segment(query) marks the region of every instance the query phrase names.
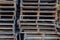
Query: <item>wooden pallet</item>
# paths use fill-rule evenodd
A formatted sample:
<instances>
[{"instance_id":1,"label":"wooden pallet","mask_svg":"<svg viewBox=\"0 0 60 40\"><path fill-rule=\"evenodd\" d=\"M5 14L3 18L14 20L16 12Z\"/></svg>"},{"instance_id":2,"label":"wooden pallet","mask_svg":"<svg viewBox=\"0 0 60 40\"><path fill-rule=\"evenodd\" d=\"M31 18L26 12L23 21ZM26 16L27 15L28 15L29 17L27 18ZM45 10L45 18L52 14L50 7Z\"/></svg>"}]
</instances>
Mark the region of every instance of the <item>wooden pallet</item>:
<instances>
[{"instance_id":1,"label":"wooden pallet","mask_svg":"<svg viewBox=\"0 0 60 40\"><path fill-rule=\"evenodd\" d=\"M24 36L24 40L35 40L33 39L38 40L55 40L60 39L57 34L49 34L37 33L25 33Z\"/></svg>"},{"instance_id":2,"label":"wooden pallet","mask_svg":"<svg viewBox=\"0 0 60 40\"><path fill-rule=\"evenodd\" d=\"M31 29L36 29L36 32L38 32L39 30L40 33L39 25L42 25L44 28L45 24L46 26L51 25L52 26L53 25L54 26L55 25L56 17L56 11L57 13L56 8L56 2L54 0L53 3L48 3L48 1L44 1L47 2L45 4L43 3L40 4L40 2L44 2L41 0L42 1L36 0L32 1L34 0L21 0L21 4L20 8L21 6L20 12L21 10L20 15L20 26L21 30L25 30L24 29L28 31L27 29L33 30ZM50 27L49 31L51 29L52 30ZM47 26L46 29L48 29ZM55 27L52 28L55 29ZM51 2L50 0L49 2ZM35 28L34 26L35 24ZM43 27L42 29L44 29ZM46 5L47 5L47 6L46 7ZM43 20L43 21L42 22L42 20ZM55 21L52 21L53 20ZM30 25L31 25L31 26L30 27ZM26 28L25 29L25 27L26 27ZM38 31L37 31L37 30L38 30Z\"/></svg>"}]
</instances>

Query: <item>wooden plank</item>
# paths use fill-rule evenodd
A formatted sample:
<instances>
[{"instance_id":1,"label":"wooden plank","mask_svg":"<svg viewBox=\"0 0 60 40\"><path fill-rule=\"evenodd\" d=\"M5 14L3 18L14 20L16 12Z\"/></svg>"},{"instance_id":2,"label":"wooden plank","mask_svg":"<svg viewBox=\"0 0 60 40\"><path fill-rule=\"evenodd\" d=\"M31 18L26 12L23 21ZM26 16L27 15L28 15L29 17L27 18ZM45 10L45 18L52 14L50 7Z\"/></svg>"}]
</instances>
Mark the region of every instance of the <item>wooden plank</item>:
<instances>
[{"instance_id":1,"label":"wooden plank","mask_svg":"<svg viewBox=\"0 0 60 40\"><path fill-rule=\"evenodd\" d=\"M24 5L29 4L37 4L38 6L38 3L22 3L23 5L26 4Z\"/></svg>"},{"instance_id":2,"label":"wooden plank","mask_svg":"<svg viewBox=\"0 0 60 40\"><path fill-rule=\"evenodd\" d=\"M15 6L8 6L10 7L6 6L0 6L0 8L15 8Z\"/></svg>"},{"instance_id":3,"label":"wooden plank","mask_svg":"<svg viewBox=\"0 0 60 40\"><path fill-rule=\"evenodd\" d=\"M12 28L1 28L0 26L0 29L14 29Z\"/></svg>"},{"instance_id":4,"label":"wooden plank","mask_svg":"<svg viewBox=\"0 0 60 40\"><path fill-rule=\"evenodd\" d=\"M8 0L0 0L1 1L10 1ZM9 0L12 1L17 1L15 0Z\"/></svg>"},{"instance_id":5,"label":"wooden plank","mask_svg":"<svg viewBox=\"0 0 60 40\"><path fill-rule=\"evenodd\" d=\"M39 12L37 11L26 11L20 10L23 12Z\"/></svg>"},{"instance_id":6,"label":"wooden plank","mask_svg":"<svg viewBox=\"0 0 60 40\"><path fill-rule=\"evenodd\" d=\"M0 21L11 21L15 19L13 19L0 19Z\"/></svg>"},{"instance_id":7,"label":"wooden plank","mask_svg":"<svg viewBox=\"0 0 60 40\"><path fill-rule=\"evenodd\" d=\"M39 11L42 13L56 13L56 11Z\"/></svg>"},{"instance_id":8,"label":"wooden plank","mask_svg":"<svg viewBox=\"0 0 60 40\"><path fill-rule=\"evenodd\" d=\"M56 5L56 3L40 3L40 5Z\"/></svg>"},{"instance_id":9,"label":"wooden plank","mask_svg":"<svg viewBox=\"0 0 60 40\"><path fill-rule=\"evenodd\" d=\"M0 32L0 34L14 34L14 32Z\"/></svg>"},{"instance_id":10,"label":"wooden plank","mask_svg":"<svg viewBox=\"0 0 60 40\"><path fill-rule=\"evenodd\" d=\"M13 24L8 23L10 24L7 23L0 23L0 25L15 25Z\"/></svg>"},{"instance_id":11,"label":"wooden plank","mask_svg":"<svg viewBox=\"0 0 60 40\"><path fill-rule=\"evenodd\" d=\"M14 38L14 36L0 36L0 38Z\"/></svg>"},{"instance_id":12,"label":"wooden plank","mask_svg":"<svg viewBox=\"0 0 60 40\"><path fill-rule=\"evenodd\" d=\"M14 38L0 38L2 40L14 40Z\"/></svg>"},{"instance_id":13,"label":"wooden plank","mask_svg":"<svg viewBox=\"0 0 60 40\"><path fill-rule=\"evenodd\" d=\"M39 7L37 6L22 6L22 8L27 8L25 9L31 8L35 8L35 9Z\"/></svg>"},{"instance_id":14,"label":"wooden plank","mask_svg":"<svg viewBox=\"0 0 60 40\"><path fill-rule=\"evenodd\" d=\"M0 4L13 4L17 2L11 1L1 1Z\"/></svg>"},{"instance_id":15,"label":"wooden plank","mask_svg":"<svg viewBox=\"0 0 60 40\"><path fill-rule=\"evenodd\" d=\"M37 21L53 21L54 23L55 19L40 19Z\"/></svg>"},{"instance_id":16,"label":"wooden plank","mask_svg":"<svg viewBox=\"0 0 60 40\"><path fill-rule=\"evenodd\" d=\"M22 16L35 16L46 17L55 17L55 15L19 15Z\"/></svg>"}]
</instances>

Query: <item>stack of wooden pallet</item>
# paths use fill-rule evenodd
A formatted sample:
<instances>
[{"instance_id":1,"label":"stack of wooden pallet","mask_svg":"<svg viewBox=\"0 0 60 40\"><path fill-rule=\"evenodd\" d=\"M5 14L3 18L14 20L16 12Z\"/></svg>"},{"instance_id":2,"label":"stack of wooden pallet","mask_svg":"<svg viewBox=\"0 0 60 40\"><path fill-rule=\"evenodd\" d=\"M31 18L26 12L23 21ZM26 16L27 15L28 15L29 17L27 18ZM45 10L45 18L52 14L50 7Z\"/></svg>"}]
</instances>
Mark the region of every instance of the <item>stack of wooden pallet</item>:
<instances>
[{"instance_id":1,"label":"stack of wooden pallet","mask_svg":"<svg viewBox=\"0 0 60 40\"><path fill-rule=\"evenodd\" d=\"M21 7L20 10L20 25L19 23L20 29L20 33L24 33L24 40L38 40L36 39L41 40L39 39L44 40L57 40L58 39L59 40L59 35L57 33L56 23L57 17L57 6L56 6L58 1L56 0L21 0L20 7Z\"/></svg>"},{"instance_id":2,"label":"stack of wooden pallet","mask_svg":"<svg viewBox=\"0 0 60 40\"><path fill-rule=\"evenodd\" d=\"M15 26L14 28L15 23L14 20L16 19L14 19L16 12L16 0L0 0L0 40L14 40L14 36L15 32L14 33L15 28L14 30Z\"/></svg>"}]
</instances>

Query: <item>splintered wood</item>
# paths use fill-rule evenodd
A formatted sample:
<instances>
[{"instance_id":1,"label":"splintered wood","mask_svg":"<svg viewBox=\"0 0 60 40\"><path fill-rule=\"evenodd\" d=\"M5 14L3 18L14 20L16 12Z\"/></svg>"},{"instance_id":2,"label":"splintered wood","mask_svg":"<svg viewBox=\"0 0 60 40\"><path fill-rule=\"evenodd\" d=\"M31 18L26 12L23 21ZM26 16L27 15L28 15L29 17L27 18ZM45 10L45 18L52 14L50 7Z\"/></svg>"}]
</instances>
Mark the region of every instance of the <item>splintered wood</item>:
<instances>
[{"instance_id":1,"label":"splintered wood","mask_svg":"<svg viewBox=\"0 0 60 40\"><path fill-rule=\"evenodd\" d=\"M20 22L19 20L20 33L24 33L24 40L59 40L60 38L59 39L60 33L58 34L57 30L58 31L56 24L57 26L56 22L58 18L57 13L57 11L58 7L57 9L58 5L57 7L58 1L59 0L21 0L20 7ZM36 38L36 33L38 35ZM60 29L59 30L60 32ZM40 35L40 36L39 37L39 35ZM41 37L41 35L42 35L42 36Z\"/></svg>"},{"instance_id":2,"label":"splintered wood","mask_svg":"<svg viewBox=\"0 0 60 40\"><path fill-rule=\"evenodd\" d=\"M14 20L15 22L14 16L15 18L16 12L16 1L10 0L12 1L4 0L0 0L0 40L14 40L15 30L15 26L14 28L15 23Z\"/></svg>"}]
</instances>

